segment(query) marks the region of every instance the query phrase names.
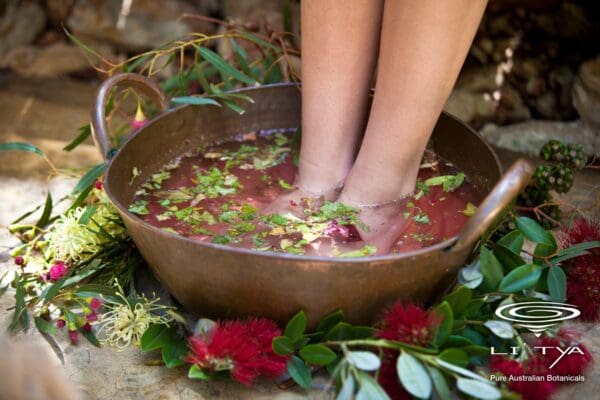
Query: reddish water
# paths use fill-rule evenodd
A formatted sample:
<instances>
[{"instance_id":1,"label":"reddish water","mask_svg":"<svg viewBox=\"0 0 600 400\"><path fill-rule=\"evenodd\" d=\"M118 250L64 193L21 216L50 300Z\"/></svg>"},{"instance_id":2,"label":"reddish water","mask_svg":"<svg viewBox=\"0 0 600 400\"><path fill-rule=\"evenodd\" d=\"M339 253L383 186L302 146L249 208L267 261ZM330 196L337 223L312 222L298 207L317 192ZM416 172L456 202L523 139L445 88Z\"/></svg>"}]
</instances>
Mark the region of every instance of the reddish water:
<instances>
[{"instance_id":1,"label":"reddish water","mask_svg":"<svg viewBox=\"0 0 600 400\"><path fill-rule=\"evenodd\" d=\"M299 232L282 232L278 225L260 218L260 210L273 201L279 195L290 190L287 185L293 183L296 171L293 159L294 150L290 151L284 149L295 147L281 135L260 135L256 138L253 134L245 136L251 140L231 142L210 147L200 152L182 157L146 184L146 189L137 195L131 209L150 224L201 241L210 241L233 246L280 252L284 251L302 254L305 247L297 242L303 237ZM412 200L410 223L392 248L392 252L403 252L431 245L456 235L468 219L465 210L474 208L469 203L477 204L479 199L477 192L467 179L453 191L444 191L442 185L428 186L428 193ZM457 168L438 158L434 168L421 168L418 179L423 182L432 177L459 174ZM298 245L282 251L283 243ZM223 171L238 178L238 184L230 177Z\"/></svg>"}]
</instances>

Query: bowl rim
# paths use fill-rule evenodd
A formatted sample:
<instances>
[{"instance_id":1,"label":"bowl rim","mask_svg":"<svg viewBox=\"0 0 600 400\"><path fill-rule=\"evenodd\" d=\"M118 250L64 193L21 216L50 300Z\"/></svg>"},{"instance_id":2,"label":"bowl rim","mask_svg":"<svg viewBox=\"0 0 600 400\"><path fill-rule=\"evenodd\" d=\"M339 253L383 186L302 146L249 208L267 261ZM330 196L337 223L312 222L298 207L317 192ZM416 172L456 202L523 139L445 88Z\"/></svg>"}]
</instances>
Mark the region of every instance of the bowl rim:
<instances>
[{"instance_id":1,"label":"bowl rim","mask_svg":"<svg viewBox=\"0 0 600 400\"><path fill-rule=\"evenodd\" d=\"M135 131L121 143L120 148L115 151L110 158L106 160L107 166L103 175L103 187L111 201L122 215L126 215L130 219L139 224L145 229L164 237L183 241L196 246L205 247L212 250L222 251L232 254L261 257L268 259L280 259L290 261L307 261L332 264L333 265L362 264L373 261L395 261L413 258L429 253L439 251L452 251L452 245L456 243L462 232L457 235L432 245L401 253L393 253L382 255L346 258L342 257L309 256L256 250L201 241L166 231L153 225L132 213L121 203L111 191L109 181L111 169L114 161L134 138L141 134L144 129L173 113L194 105L184 104L172 108L165 112L158 115L150 120L146 125ZM496 153L489 143L476 131L470 126L459 118L443 110L440 114L459 123L478 139L487 149L495 161L499 174L504 171ZM300 83L282 83L268 84L255 87L237 89L229 92L244 92L258 90L266 88L289 87L301 87Z\"/></svg>"}]
</instances>

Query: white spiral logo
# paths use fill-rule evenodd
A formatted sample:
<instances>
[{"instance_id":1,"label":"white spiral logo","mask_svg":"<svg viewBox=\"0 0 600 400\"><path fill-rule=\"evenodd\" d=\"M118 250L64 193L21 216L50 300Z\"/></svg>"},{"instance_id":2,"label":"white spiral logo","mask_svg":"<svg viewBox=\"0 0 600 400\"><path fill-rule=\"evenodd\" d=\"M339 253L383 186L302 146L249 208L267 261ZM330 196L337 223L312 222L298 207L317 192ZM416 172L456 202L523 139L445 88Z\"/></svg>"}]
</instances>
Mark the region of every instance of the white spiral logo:
<instances>
[{"instance_id":1,"label":"white spiral logo","mask_svg":"<svg viewBox=\"0 0 600 400\"><path fill-rule=\"evenodd\" d=\"M495 314L501 319L517 323L532 332L537 338L543 332L549 328L563 321L574 319L580 315L580 311L573 305L563 303L547 302L522 302L503 305L496 310Z\"/></svg>"}]
</instances>

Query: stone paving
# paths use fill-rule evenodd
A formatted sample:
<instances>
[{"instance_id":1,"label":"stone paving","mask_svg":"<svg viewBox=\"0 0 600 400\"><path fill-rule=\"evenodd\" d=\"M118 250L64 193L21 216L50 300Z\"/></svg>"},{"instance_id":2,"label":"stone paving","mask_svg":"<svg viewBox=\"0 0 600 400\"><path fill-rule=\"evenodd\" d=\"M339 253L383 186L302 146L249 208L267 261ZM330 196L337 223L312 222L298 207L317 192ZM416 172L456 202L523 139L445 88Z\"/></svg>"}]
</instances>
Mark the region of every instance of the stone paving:
<instances>
[{"instance_id":1,"label":"stone paving","mask_svg":"<svg viewBox=\"0 0 600 400\"><path fill-rule=\"evenodd\" d=\"M86 399L283 399L327 398L318 388L307 394L299 390L282 391L273 384L264 383L250 389L232 382L197 382L187 379L185 369L170 370L166 368L146 365L154 358L134 348L121 352L108 348L98 349L86 343L74 346L62 337L59 344L64 353L64 370ZM54 79L35 81L0 75L0 142L13 141L31 142L42 148L58 168L79 168L97 163L100 159L90 141L71 153L64 153L61 149L76 133L78 127L87 123L95 85L68 80ZM23 153L0 153L0 274L12 264L7 250L17 242L9 235L5 227L12 219L42 202L48 186L55 200L70 190L74 180L67 178L54 179L47 183L46 165L36 156ZM566 200L582 207L594 206L597 213L599 207L599 173L592 171L576 174L576 184ZM559 399L576 398L596 398L600 385L600 367L598 362L586 376L586 382L567 386L555 397ZM576 324L585 332L584 341L590 348L596 360L600 360L600 325ZM10 290L0 298L0 331L4 332L10 316L8 309L13 303L12 294ZM59 369L61 363L38 333L33 330L26 334L17 334L15 341L36 341L53 358ZM505 163L514 158L516 153L501 151L501 157Z\"/></svg>"}]
</instances>

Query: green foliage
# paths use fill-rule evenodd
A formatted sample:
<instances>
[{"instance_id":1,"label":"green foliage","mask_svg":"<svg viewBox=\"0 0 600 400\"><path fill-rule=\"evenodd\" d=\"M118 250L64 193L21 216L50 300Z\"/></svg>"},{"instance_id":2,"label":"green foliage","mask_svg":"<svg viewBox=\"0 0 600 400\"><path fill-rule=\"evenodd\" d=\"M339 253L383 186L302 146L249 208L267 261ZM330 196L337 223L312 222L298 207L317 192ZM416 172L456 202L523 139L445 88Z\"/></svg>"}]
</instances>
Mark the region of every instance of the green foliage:
<instances>
[{"instance_id":1,"label":"green foliage","mask_svg":"<svg viewBox=\"0 0 600 400\"><path fill-rule=\"evenodd\" d=\"M152 324L143 334L140 341L140 347L143 352L150 352L156 350L161 350L162 360L167 368L173 368L184 364L183 358L188 352L188 348L185 339L178 334L176 326L170 326L163 324ZM198 371L194 370L192 378L197 378Z\"/></svg>"}]
</instances>

